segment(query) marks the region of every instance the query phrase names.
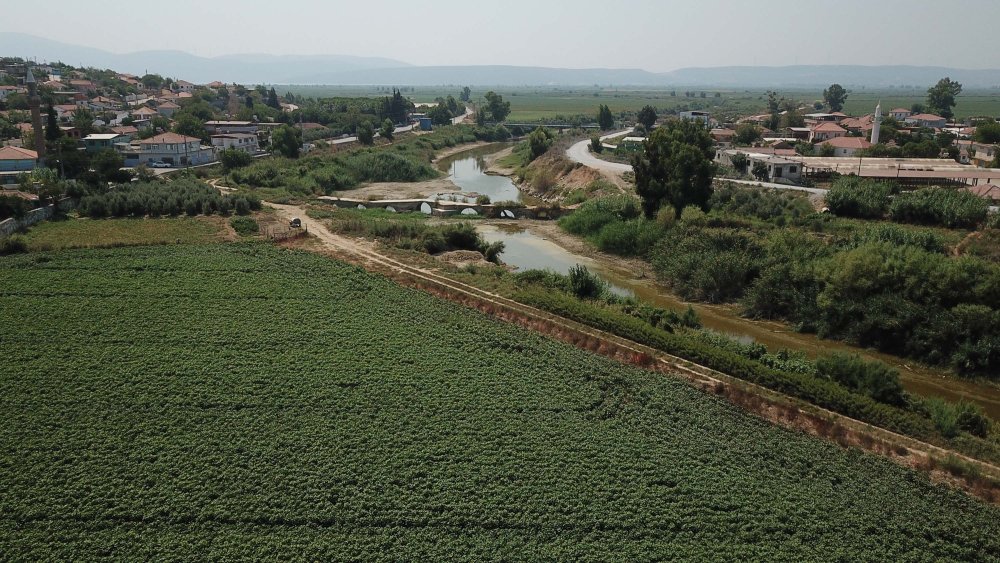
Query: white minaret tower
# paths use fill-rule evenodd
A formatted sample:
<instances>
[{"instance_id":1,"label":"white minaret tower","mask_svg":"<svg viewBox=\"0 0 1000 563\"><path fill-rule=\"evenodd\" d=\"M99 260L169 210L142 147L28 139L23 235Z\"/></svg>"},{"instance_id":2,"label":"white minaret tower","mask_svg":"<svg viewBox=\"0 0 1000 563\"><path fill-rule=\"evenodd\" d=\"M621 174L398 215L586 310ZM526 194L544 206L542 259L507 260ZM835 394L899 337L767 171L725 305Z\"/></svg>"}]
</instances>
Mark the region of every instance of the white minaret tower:
<instances>
[{"instance_id":1,"label":"white minaret tower","mask_svg":"<svg viewBox=\"0 0 1000 563\"><path fill-rule=\"evenodd\" d=\"M873 122L873 126L871 138L871 142L874 146L874 144L878 144L879 140L880 132L880 127L883 119L880 99L876 108Z\"/></svg>"}]
</instances>

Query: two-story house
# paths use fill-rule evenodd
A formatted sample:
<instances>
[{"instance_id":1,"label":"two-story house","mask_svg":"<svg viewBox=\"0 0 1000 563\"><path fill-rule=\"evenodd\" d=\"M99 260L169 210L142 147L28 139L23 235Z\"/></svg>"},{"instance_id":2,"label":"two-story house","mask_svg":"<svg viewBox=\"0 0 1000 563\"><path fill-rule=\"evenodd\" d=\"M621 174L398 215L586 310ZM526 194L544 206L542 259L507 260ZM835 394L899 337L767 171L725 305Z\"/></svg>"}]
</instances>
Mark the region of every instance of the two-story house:
<instances>
[{"instance_id":1,"label":"two-story house","mask_svg":"<svg viewBox=\"0 0 1000 563\"><path fill-rule=\"evenodd\" d=\"M18 182L18 178L21 174L30 172L35 169L38 156L36 152L25 148L10 146L0 147L0 184L14 184Z\"/></svg>"},{"instance_id":2,"label":"two-story house","mask_svg":"<svg viewBox=\"0 0 1000 563\"><path fill-rule=\"evenodd\" d=\"M830 139L839 137L843 137L847 135L847 130L833 122L825 121L813 126L810 133L809 142L814 143L821 143Z\"/></svg>"},{"instance_id":3,"label":"two-story house","mask_svg":"<svg viewBox=\"0 0 1000 563\"><path fill-rule=\"evenodd\" d=\"M215 161L214 150L210 147L202 147L200 139L175 133L167 132L138 142L138 150L133 148L124 153L126 166L137 166L141 164L149 165L155 162L160 162L175 166L194 166L209 163Z\"/></svg>"}]
</instances>

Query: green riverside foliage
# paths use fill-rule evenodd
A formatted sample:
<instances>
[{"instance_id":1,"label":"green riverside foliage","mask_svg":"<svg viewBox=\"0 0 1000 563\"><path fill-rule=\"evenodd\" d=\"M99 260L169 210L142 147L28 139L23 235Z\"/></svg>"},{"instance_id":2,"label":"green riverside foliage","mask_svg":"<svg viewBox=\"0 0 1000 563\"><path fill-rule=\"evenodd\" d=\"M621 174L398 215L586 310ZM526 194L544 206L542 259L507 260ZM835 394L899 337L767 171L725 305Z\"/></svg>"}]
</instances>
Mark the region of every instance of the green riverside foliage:
<instances>
[{"instance_id":1,"label":"green riverside foliage","mask_svg":"<svg viewBox=\"0 0 1000 563\"><path fill-rule=\"evenodd\" d=\"M369 182L412 182L432 179L440 174L430 165L435 152L442 149L479 140L506 140L511 134L501 126L491 127L448 126L436 129L433 133L417 136L410 136L387 147L362 148L335 154L316 154L297 159L273 158L255 160L251 165L231 171L227 180L229 184L254 189L281 189L293 196L306 196L330 194L335 191L348 190Z\"/></svg>"},{"instance_id":2,"label":"green riverside foliage","mask_svg":"<svg viewBox=\"0 0 1000 563\"><path fill-rule=\"evenodd\" d=\"M773 427L733 406L659 374L632 369L322 257L253 244L76 251L9 257L0 262L1 399L7 424L0 438L0 547L10 560L251 560L633 559L903 560L991 560L1000 555L1000 511L888 461Z\"/></svg>"},{"instance_id":3,"label":"green riverside foliage","mask_svg":"<svg viewBox=\"0 0 1000 563\"><path fill-rule=\"evenodd\" d=\"M848 220L809 213L804 198L720 187L710 200L710 214L689 206L677 222L667 212L641 230L636 201L623 196L586 201L575 213L560 220L560 226L569 232L583 236L603 250L623 255L637 255L649 258L659 279L684 299L716 303L739 302L748 317L787 320L798 329L950 368L961 374L996 378L1000 372L1000 264L972 256L953 257L949 246L966 236L918 227ZM849 178L840 182L842 194L874 193L888 201L890 186L868 183L860 184Z\"/></svg>"},{"instance_id":4,"label":"green riverside foliage","mask_svg":"<svg viewBox=\"0 0 1000 563\"><path fill-rule=\"evenodd\" d=\"M989 205L986 199L966 191L944 188L925 188L910 192L905 192L895 197L889 209L889 215L892 221L943 226L953 228L965 228L974 229L986 220Z\"/></svg>"},{"instance_id":5,"label":"green riverside foliage","mask_svg":"<svg viewBox=\"0 0 1000 563\"><path fill-rule=\"evenodd\" d=\"M892 185L882 182L861 179L853 176L847 176L836 179L826 196L826 201L831 212L838 216L862 218L880 218L884 217L889 208L890 198L895 189Z\"/></svg>"},{"instance_id":6,"label":"green riverside foliage","mask_svg":"<svg viewBox=\"0 0 1000 563\"><path fill-rule=\"evenodd\" d=\"M93 218L114 217L174 216L185 214L190 216L219 214L226 215L233 213L244 215L261 208L261 201L253 196L239 195L222 195L214 188L200 181L189 179L182 179L167 183L155 181L121 184L106 192L84 196L81 200L78 209L81 215Z\"/></svg>"}]
</instances>

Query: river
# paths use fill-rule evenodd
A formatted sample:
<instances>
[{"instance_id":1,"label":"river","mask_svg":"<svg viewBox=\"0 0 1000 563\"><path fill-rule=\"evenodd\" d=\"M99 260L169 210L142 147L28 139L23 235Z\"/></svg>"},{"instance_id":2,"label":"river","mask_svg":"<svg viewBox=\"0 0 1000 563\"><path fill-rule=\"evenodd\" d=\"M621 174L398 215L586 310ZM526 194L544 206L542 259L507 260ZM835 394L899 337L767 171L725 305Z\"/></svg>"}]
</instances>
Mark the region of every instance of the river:
<instances>
[{"instance_id":1,"label":"river","mask_svg":"<svg viewBox=\"0 0 1000 563\"><path fill-rule=\"evenodd\" d=\"M771 351L786 349L804 352L811 357L835 351L855 353L871 360L879 360L897 369L904 387L911 392L925 397L937 396L953 401L964 399L978 404L995 420L1000 420L1000 385L964 380L942 370L920 365L914 361L853 346L837 341L820 339L816 335L793 332L786 324L742 318L734 306L688 303L677 297L642 273L630 271L598 256L583 256L573 253L546 237L530 221L502 223L480 224L476 228L487 241L504 241L505 250L501 257L504 262L518 269L547 269L566 274L575 264L582 264L606 281L612 291L621 295L630 295L660 307L682 311L690 305L698 314L704 327L732 336L744 342L753 341L763 344ZM508 177L485 175L484 157L499 150L496 144L454 155L438 164L451 172L451 180L464 191L488 194L494 201L522 199L520 194L510 197L517 187Z\"/></svg>"}]
</instances>

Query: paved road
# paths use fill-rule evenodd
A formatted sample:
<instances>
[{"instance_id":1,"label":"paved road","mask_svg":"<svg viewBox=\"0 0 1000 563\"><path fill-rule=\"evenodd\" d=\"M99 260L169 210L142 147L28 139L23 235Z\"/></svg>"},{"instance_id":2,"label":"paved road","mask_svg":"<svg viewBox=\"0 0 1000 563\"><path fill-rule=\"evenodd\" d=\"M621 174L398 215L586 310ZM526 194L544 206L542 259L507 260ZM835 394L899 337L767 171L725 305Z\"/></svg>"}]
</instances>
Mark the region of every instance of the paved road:
<instances>
[{"instance_id":1,"label":"paved road","mask_svg":"<svg viewBox=\"0 0 1000 563\"><path fill-rule=\"evenodd\" d=\"M604 173L619 176L624 173L632 171L632 166L628 164L609 162L595 157L589 150L590 140L585 140L572 145L566 152L567 157L574 161ZM601 141L628 133L630 131L623 131L605 135L600 137Z\"/></svg>"},{"instance_id":2,"label":"paved road","mask_svg":"<svg viewBox=\"0 0 1000 563\"><path fill-rule=\"evenodd\" d=\"M589 151L590 143L588 139L572 145L566 152L567 157L574 161L607 174L619 176L624 173L632 171L632 166L628 164L609 162L596 157ZM825 195L827 190L819 188L813 188L774 183L745 180L734 180L719 178L717 179L744 185L765 188L808 192L815 195ZM601 141L627 133L627 131L601 136Z\"/></svg>"}]
</instances>

